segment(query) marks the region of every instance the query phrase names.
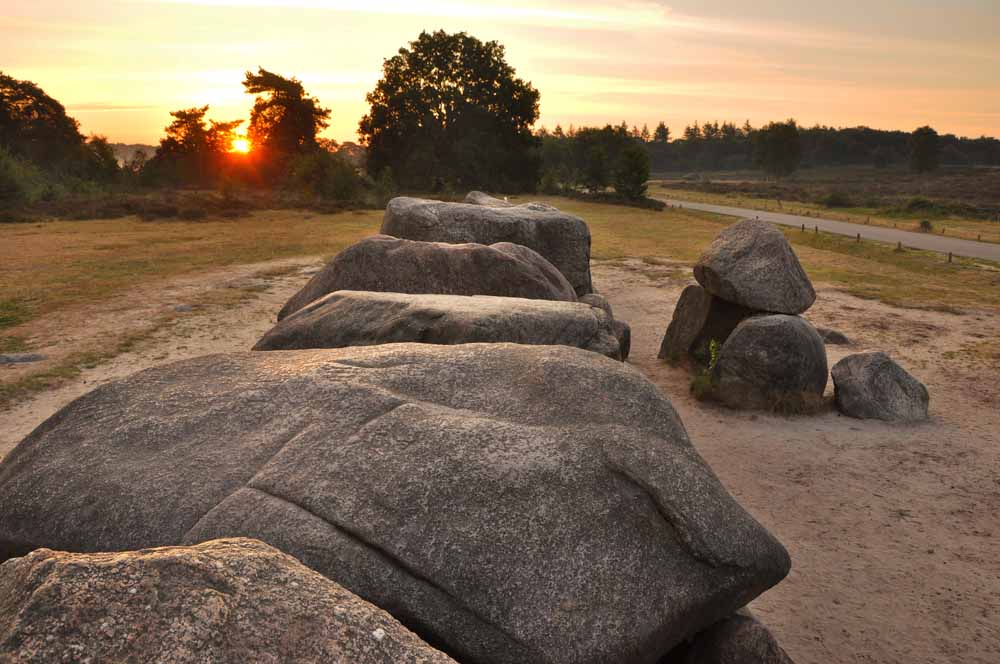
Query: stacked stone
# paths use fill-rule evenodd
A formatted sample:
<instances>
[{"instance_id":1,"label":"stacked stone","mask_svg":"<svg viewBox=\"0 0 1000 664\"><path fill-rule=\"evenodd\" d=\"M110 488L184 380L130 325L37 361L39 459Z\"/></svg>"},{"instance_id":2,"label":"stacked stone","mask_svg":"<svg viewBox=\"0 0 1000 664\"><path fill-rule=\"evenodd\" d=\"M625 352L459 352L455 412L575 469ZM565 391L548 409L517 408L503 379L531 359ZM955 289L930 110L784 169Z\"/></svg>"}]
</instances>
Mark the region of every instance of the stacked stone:
<instances>
[{"instance_id":1,"label":"stacked stone","mask_svg":"<svg viewBox=\"0 0 1000 664\"><path fill-rule=\"evenodd\" d=\"M473 191L462 204L400 197L388 203L381 234L361 241L341 252L280 310L277 324L254 348L258 350L329 348L413 341L448 345L481 342L576 346L625 361L631 344L629 324L615 319L609 302L593 291L589 268L590 232L584 221L545 204L516 205Z\"/></svg>"},{"instance_id":2,"label":"stacked stone","mask_svg":"<svg viewBox=\"0 0 1000 664\"><path fill-rule=\"evenodd\" d=\"M821 401L827 383L828 369L824 342L814 327L801 316L815 301L816 293L786 237L776 228L765 222L747 219L727 228L716 238L694 267L694 275L699 285L688 286L681 295L661 345L659 358L690 363L697 370L710 371L712 397L734 408L792 410L809 410Z\"/></svg>"}]
</instances>

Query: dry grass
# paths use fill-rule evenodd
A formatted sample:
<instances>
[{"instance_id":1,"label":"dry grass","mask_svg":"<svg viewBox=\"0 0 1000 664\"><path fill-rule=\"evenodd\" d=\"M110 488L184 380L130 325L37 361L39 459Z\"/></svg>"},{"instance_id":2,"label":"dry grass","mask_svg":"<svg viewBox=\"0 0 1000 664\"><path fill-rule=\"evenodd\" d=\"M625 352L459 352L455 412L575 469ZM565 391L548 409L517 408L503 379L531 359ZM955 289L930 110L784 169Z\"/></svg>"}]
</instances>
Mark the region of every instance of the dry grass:
<instances>
[{"instance_id":1,"label":"dry grass","mask_svg":"<svg viewBox=\"0 0 1000 664\"><path fill-rule=\"evenodd\" d=\"M375 229L382 218L379 211L347 212L328 215L296 211L265 211L237 220L173 221L144 222L133 216L114 220L60 221L0 226L0 244L5 248L0 270L0 330L18 327L37 317L71 305L95 303L140 283L230 265L253 263L294 256L331 255Z\"/></svg>"}]
</instances>

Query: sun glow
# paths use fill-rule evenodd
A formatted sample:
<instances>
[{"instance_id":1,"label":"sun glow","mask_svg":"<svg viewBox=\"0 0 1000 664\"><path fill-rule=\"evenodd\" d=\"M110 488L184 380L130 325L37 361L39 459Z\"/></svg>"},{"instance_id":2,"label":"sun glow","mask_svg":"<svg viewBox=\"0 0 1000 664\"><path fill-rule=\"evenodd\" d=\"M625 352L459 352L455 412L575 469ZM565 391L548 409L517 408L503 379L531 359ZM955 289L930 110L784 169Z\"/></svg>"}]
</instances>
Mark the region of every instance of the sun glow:
<instances>
[{"instance_id":1,"label":"sun glow","mask_svg":"<svg viewBox=\"0 0 1000 664\"><path fill-rule=\"evenodd\" d=\"M251 151L251 145L248 139L240 137L232 139L231 150L233 152L245 154Z\"/></svg>"}]
</instances>

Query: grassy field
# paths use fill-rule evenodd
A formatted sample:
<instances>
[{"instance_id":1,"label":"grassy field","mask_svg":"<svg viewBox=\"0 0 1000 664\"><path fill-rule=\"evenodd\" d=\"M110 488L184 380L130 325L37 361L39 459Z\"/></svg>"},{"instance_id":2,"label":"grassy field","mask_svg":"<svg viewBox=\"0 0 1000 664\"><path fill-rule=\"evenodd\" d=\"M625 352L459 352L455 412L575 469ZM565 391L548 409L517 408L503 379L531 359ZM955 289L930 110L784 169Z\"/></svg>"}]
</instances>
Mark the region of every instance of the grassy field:
<instances>
[{"instance_id":1,"label":"grassy field","mask_svg":"<svg viewBox=\"0 0 1000 664\"><path fill-rule=\"evenodd\" d=\"M380 211L348 212L327 215L292 211L269 211L234 220L144 222L133 217L98 221L60 221L32 224L0 224L0 243L4 254L0 266L0 352L31 351L31 339L53 316L102 302L140 286L156 285L170 278L283 258L306 256L329 257L361 237L378 231L382 215ZM907 250L897 253L891 246L790 229L784 230L813 280L865 298L878 299L893 305L957 312L965 308L1000 308L1000 266L960 259L949 265L939 254ZM660 212L559 198L540 199L586 219L593 233L593 260L610 262L635 257L652 263L666 259L690 264L732 219L692 211L670 209ZM18 377L16 385L0 377L0 402L8 402L75 376L81 367L95 365L141 341L141 334L107 339L105 347L71 355L44 375Z\"/></svg>"},{"instance_id":2,"label":"grassy field","mask_svg":"<svg viewBox=\"0 0 1000 664\"><path fill-rule=\"evenodd\" d=\"M67 221L0 225L0 243L4 248L4 259L0 265L0 333L65 307L94 303L141 283L232 265L253 263L294 256L331 255L379 227L382 211L357 211L328 215L296 211L269 211L234 220L210 219L199 221L141 221L134 216L109 220Z\"/></svg>"}]
</instances>

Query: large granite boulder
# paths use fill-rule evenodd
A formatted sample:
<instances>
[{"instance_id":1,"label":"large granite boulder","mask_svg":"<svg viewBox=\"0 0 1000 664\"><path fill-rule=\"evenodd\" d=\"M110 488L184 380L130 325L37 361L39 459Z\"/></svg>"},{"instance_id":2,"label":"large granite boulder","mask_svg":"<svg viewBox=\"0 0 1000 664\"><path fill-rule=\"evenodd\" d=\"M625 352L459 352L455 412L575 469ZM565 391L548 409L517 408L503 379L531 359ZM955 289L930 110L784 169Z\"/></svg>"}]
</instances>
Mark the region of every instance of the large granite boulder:
<instances>
[{"instance_id":1,"label":"large granite boulder","mask_svg":"<svg viewBox=\"0 0 1000 664\"><path fill-rule=\"evenodd\" d=\"M0 559L41 547L78 551L123 550L240 536L264 540L385 610L429 643L461 661L484 663L653 662L682 640L732 613L784 577L791 565L785 549L730 496L692 445L674 409L653 384L633 368L600 355L565 346L392 344L332 350L254 352L208 356L161 366L100 387L63 408L15 448L0 464Z\"/></svg>"},{"instance_id":2,"label":"large granite boulder","mask_svg":"<svg viewBox=\"0 0 1000 664\"><path fill-rule=\"evenodd\" d=\"M476 244L454 244L405 240L380 234L357 242L337 255L285 304L277 316L280 320L326 294L340 290L471 295L490 295L576 302L575 292L562 273L536 252L526 247L503 242L487 246Z\"/></svg>"},{"instance_id":3,"label":"large granite boulder","mask_svg":"<svg viewBox=\"0 0 1000 664\"><path fill-rule=\"evenodd\" d=\"M928 418L929 395L925 386L883 352L868 352L846 356L834 366L831 373L834 381L836 406L844 414L857 418L907 422L924 420Z\"/></svg>"},{"instance_id":4,"label":"large granite boulder","mask_svg":"<svg viewBox=\"0 0 1000 664\"><path fill-rule=\"evenodd\" d=\"M590 252L591 238L589 229L582 219L537 202L507 207L453 203L403 197L397 197L387 204L381 233L407 239L434 242L491 244L499 242L510 242L528 247L538 252L562 272L579 296L593 291L590 270Z\"/></svg>"},{"instance_id":5,"label":"large granite boulder","mask_svg":"<svg viewBox=\"0 0 1000 664\"><path fill-rule=\"evenodd\" d=\"M823 341L813 326L800 316L778 315L750 317L736 328L722 347L712 373L712 396L732 408L775 410L789 412L806 412L820 407L828 377L827 355Z\"/></svg>"},{"instance_id":6,"label":"large granite boulder","mask_svg":"<svg viewBox=\"0 0 1000 664\"><path fill-rule=\"evenodd\" d=\"M148 662L241 664L247 662L349 664L453 664L453 660L421 641L386 612L366 602L287 555L254 539L216 540L191 547L160 548L118 553L65 553L42 549L0 565L0 661L13 663L90 662L111 663Z\"/></svg>"},{"instance_id":7,"label":"large granite boulder","mask_svg":"<svg viewBox=\"0 0 1000 664\"><path fill-rule=\"evenodd\" d=\"M716 623L676 648L661 660L658 664L793 664L792 660L780 646L767 628L755 618L749 610L744 609L731 616Z\"/></svg>"},{"instance_id":8,"label":"large granite boulder","mask_svg":"<svg viewBox=\"0 0 1000 664\"><path fill-rule=\"evenodd\" d=\"M741 306L725 301L713 296L700 286L690 285L684 289L675 307L672 319L661 343L658 358L676 362L692 357L697 364L708 366L710 357L709 346L713 340L721 347L735 329L742 321L751 316L754 312Z\"/></svg>"},{"instance_id":9,"label":"large granite boulder","mask_svg":"<svg viewBox=\"0 0 1000 664\"><path fill-rule=\"evenodd\" d=\"M486 296L428 295L358 291L337 291L315 301L282 320L261 338L253 350L280 350L366 346L389 343L414 342L445 345L505 342L536 345L567 345L597 352L615 359L623 359L613 320L605 311L583 303Z\"/></svg>"},{"instance_id":10,"label":"large granite boulder","mask_svg":"<svg viewBox=\"0 0 1000 664\"><path fill-rule=\"evenodd\" d=\"M709 293L729 302L757 311L790 314L798 314L807 310L815 301L816 294L796 255L782 232L769 223L757 220L747 219L726 228L713 242L694 267L695 278Z\"/></svg>"},{"instance_id":11,"label":"large granite boulder","mask_svg":"<svg viewBox=\"0 0 1000 664\"><path fill-rule=\"evenodd\" d=\"M464 203L489 207L514 207L514 205L508 201L491 196L489 194L479 191L470 191L464 199Z\"/></svg>"}]
</instances>

